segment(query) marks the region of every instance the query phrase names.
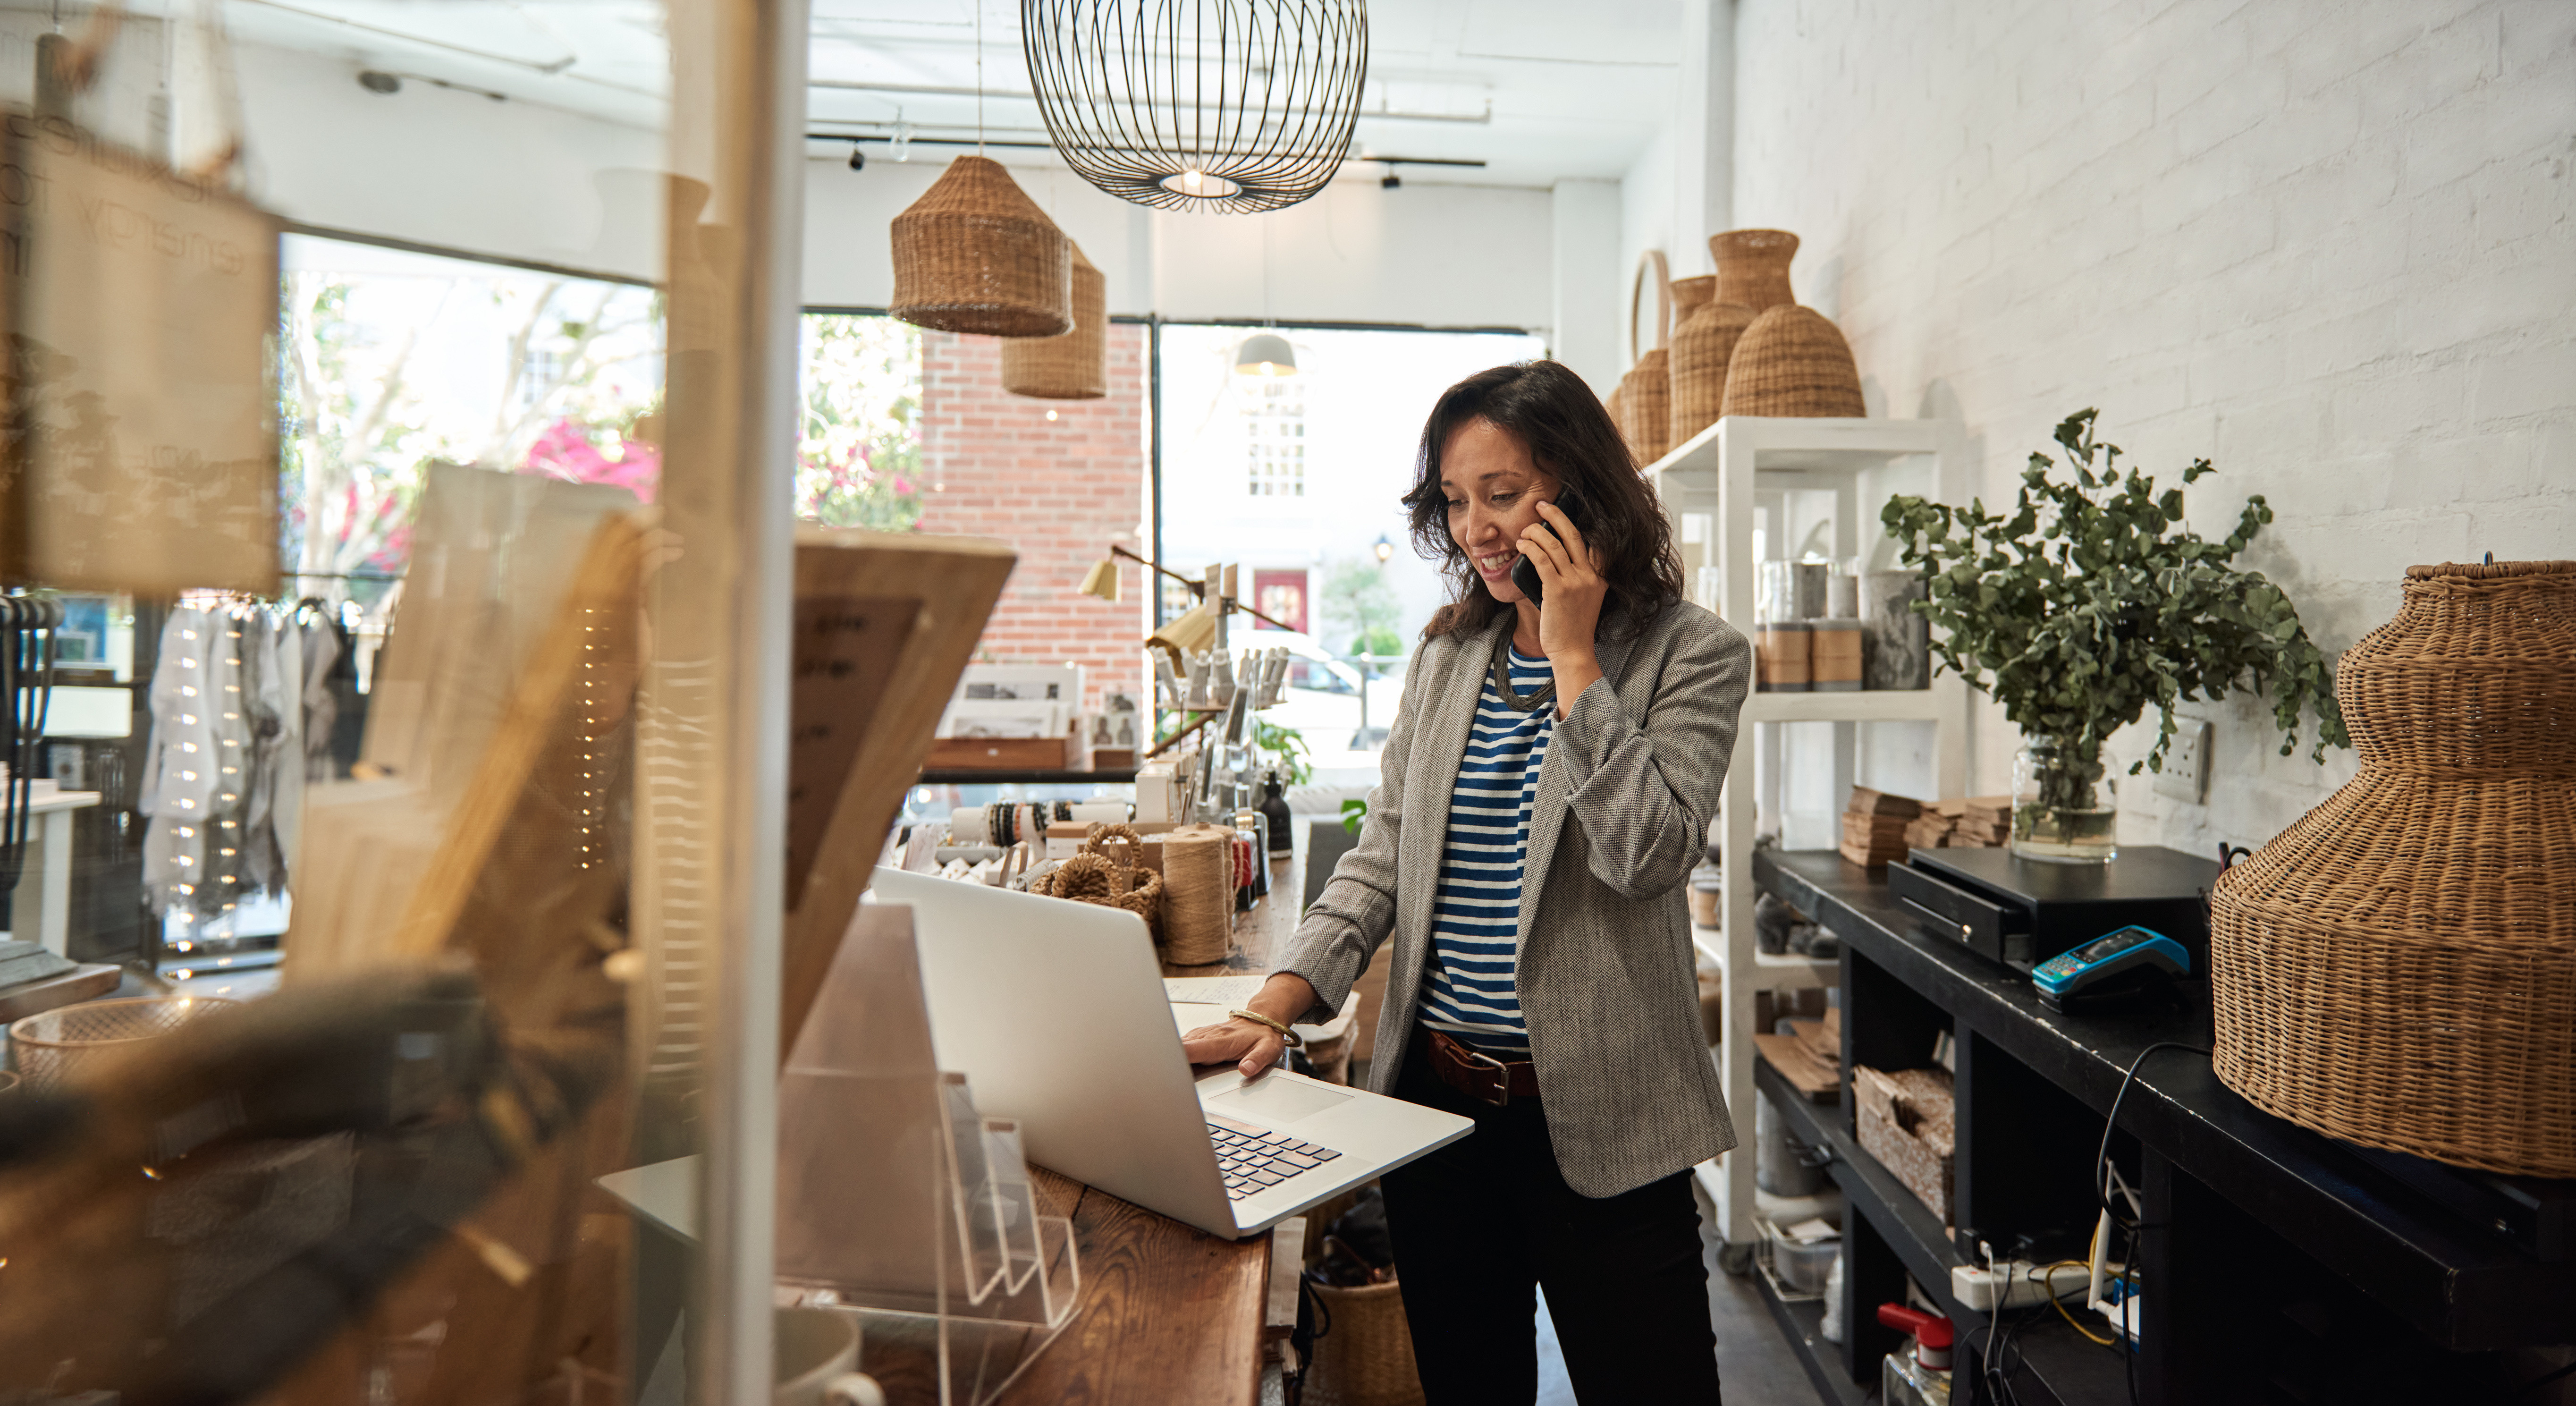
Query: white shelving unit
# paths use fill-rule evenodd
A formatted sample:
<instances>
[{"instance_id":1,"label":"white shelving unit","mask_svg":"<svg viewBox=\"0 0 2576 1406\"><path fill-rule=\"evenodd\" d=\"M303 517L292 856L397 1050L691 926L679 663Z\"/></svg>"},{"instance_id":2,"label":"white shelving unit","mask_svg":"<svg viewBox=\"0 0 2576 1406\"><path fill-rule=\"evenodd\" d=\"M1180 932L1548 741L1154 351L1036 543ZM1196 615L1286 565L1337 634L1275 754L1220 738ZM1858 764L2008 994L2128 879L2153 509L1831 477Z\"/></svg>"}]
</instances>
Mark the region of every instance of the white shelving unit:
<instances>
[{"instance_id":1,"label":"white shelving unit","mask_svg":"<svg viewBox=\"0 0 2576 1406\"><path fill-rule=\"evenodd\" d=\"M1834 558L1865 556L1883 537L1877 514L1889 491L1912 491L1959 503L1972 489L1963 425L1955 420L1821 419L1728 417L1674 450L1646 470L1676 524L1700 515L1701 567L1715 567L1715 600L1694 587L1694 596L1749 636L1753 630L1757 515L1767 520L1764 555L1791 558L1803 544L1786 541L1793 523L1821 532L1829 518ZM1863 764L1863 723L1933 723L1933 772L1940 796L1965 795L1966 687L1952 676L1921 690L1750 694L1744 708L1721 808L1720 840L1725 881L1721 929L1695 929L1696 945L1715 955L1724 980L1725 1021L1719 1059L1728 1105L1743 1146L1722 1159L1719 1204L1722 1233L1731 1245L1750 1245L1754 1236L1754 997L1759 990L1832 984L1836 964L1758 954L1753 931L1752 861L1758 809L1779 810L1785 723L1834 723L1832 795L1844 796ZM1909 478L1906 488L1889 490L1884 481Z\"/></svg>"}]
</instances>

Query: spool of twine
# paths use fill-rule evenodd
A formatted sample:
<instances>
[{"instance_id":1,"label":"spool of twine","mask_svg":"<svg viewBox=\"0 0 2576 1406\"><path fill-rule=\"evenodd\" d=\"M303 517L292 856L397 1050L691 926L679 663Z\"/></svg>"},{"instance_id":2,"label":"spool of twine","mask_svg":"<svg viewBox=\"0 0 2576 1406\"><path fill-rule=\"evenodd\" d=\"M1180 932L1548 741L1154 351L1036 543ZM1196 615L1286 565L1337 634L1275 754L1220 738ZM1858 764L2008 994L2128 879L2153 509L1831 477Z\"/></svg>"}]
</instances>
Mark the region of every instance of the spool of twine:
<instances>
[{"instance_id":1,"label":"spool of twine","mask_svg":"<svg viewBox=\"0 0 2576 1406\"><path fill-rule=\"evenodd\" d=\"M1229 954L1234 888L1232 849L1235 837L1230 829L1211 825L1194 825L1171 831L1163 837L1164 917L1165 960L1176 965L1204 965L1222 962Z\"/></svg>"}]
</instances>

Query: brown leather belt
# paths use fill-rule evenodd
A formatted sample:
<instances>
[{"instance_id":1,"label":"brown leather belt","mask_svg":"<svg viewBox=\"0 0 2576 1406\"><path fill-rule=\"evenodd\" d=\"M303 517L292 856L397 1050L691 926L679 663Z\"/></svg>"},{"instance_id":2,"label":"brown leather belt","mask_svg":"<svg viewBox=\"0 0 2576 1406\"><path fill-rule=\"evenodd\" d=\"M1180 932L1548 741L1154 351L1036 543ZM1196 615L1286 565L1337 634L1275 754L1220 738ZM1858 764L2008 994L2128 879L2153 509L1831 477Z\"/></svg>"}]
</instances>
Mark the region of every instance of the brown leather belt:
<instances>
[{"instance_id":1,"label":"brown leather belt","mask_svg":"<svg viewBox=\"0 0 2576 1406\"><path fill-rule=\"evenodd\" d=\"M1435 1030L1427 1032L1430 1066L1443 1081L1464 1094L1497 1107L1507 1106L1513 1098L1537 1098L1540 1091L1533 1061L1527 1060L1502 1061L1473 1049L1445 1033Z\"/></svg>"}]
</instances>

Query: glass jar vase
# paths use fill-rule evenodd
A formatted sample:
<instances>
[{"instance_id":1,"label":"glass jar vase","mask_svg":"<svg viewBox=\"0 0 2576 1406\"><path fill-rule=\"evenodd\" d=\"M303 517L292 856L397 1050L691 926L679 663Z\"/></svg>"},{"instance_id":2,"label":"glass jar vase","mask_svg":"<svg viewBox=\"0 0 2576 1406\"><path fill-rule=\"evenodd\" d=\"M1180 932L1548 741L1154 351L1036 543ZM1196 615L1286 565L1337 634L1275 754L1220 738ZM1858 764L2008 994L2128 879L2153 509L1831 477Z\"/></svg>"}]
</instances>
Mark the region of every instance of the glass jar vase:
<instances>
[{"instance_id":1,"label":"glass jar vase","mask_svg":"<svg viewBox=\"0 0 2576 1406\"><path fill-rule=\"evenodd\" d=\"M2059 863L2107 863L2116 856L2116 788L2103 763L2100 747L2056 738L2027 737L2015 757L2011 851L2020 858Z\"/></svg>"}]
</instances>

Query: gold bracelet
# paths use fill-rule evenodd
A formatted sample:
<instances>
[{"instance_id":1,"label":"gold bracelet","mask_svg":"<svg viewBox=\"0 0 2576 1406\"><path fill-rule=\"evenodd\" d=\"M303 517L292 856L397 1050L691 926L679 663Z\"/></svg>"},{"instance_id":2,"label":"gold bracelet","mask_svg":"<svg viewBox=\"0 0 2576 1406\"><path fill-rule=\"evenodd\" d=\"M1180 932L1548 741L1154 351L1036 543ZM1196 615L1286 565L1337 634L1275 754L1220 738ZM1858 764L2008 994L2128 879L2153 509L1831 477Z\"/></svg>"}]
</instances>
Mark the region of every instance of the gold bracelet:
<instances>
[{"instance_id":1,"label":"gold bracelet","mask_svg":"<svg viewBox=\"0 0 2576 1406\"><path fill-rule=\"evenodd\" d=\"M1287 1025L1268 1016L1247 1009L1236 1009L1229 1012L1232 1016L1250 1020L1274 1030L1281 1036L1288 1048L1301 1048L1304 1043L1303 1038Z\"/></svg>"}]
</instances>

